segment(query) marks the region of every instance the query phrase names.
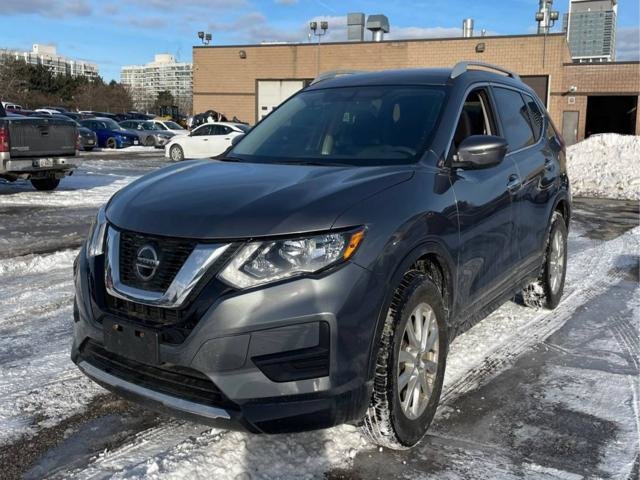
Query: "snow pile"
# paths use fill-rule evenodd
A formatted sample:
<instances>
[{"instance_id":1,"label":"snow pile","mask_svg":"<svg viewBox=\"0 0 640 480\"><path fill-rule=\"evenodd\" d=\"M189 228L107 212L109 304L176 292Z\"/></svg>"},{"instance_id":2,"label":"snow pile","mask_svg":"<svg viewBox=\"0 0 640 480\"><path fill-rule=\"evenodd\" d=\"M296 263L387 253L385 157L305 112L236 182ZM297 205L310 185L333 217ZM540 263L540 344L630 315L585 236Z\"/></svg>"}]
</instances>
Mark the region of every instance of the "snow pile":
<instances>
[{"instance_id":1,"label":"snow pile","mask_svg":"<svg viewBox=\"0 0 640 480\"><path fill-rule=\"evenodd\" d=\"M590 196L611 198L636 199L640 197L640 136L630 136L613 134L594 135L583 141L567 148L567 163L573 194L577 196Z\"/></svg>"}]
</instances>

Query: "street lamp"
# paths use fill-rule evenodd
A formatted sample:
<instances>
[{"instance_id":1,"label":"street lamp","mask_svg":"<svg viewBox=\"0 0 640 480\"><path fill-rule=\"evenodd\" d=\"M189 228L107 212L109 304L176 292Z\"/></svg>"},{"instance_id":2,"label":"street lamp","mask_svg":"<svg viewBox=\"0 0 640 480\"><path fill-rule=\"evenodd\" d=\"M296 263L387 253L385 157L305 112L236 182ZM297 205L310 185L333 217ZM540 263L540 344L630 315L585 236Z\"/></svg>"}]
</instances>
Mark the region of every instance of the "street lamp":
<instances>
[{"instance_id":1,"label":"street lamp","mask_svg":"<svg viewBox=\"0 0 640 480\"><path fill-rule=\"evenodd\" d=\"M555 23L559 18L559 12L551 10L553 2L553 0L540 0L539 5L539 11L535 15L535 19L538 24L538 34L544 34L543 51L543 67L545 66L546 52L546 41L548 32L555 24Z\"/></svg>"},{"instance_id":2,"label":"street lamp","mask_svg":"<svg viewBox=\"0 0 640 480\"><path fill-rule=\"evenodd\" d=\"M319 22L315 21L311 21L309 25L312 34L318 38L317 48L316 53L316 75L320 74L319 73L320 63L320 44L322 36L326 35L329 28L328 21L323 21Z\"/></svg>"},{"instance_id":3,"label":"street lamp","mask_svg":"<svg viewBox=\"0 0 640 480\"><path fill-rule=\"evenodd\" d=\"M201 41L203 45L207 45L211 42L212 38L212 34L211 33L207 33L203 31L199 31L197 34L198 37Z\"/></svg>"}]
</instances>

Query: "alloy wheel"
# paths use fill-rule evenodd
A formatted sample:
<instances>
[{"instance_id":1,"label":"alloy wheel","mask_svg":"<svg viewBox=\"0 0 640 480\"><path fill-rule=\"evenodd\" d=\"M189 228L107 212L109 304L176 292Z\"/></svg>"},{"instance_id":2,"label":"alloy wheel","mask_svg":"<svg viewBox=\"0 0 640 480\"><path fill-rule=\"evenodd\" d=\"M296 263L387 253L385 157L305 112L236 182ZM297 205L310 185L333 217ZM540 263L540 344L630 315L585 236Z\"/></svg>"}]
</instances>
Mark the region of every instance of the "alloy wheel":
<instances>
[{"instance_id":1,"label":"alloy wheel","mask_svg":"<svg viewBox=\"0 0 640 480\"><path fill-rule=\"evenodd\" d=\"M414 420L421 416L424 412L430 400L438 369L439 334L436 317L432 308L426 303L420 303L412 312L405 326L398 356L397 373L397 389L402 411L409 419Z\"/></svg>"},{"instance_id":2,"label":"alloy wheel","mask_svg":"<svg viewBox=\"0 0 640 480\"><path fill-rule=\"evenodd\" d=\"M550 244L549 258L548 262L549 280L550 287L553 294L557 293L561 283L565 265L565 239L560 231L556 229Z\"/></svg>"}]
</instances>

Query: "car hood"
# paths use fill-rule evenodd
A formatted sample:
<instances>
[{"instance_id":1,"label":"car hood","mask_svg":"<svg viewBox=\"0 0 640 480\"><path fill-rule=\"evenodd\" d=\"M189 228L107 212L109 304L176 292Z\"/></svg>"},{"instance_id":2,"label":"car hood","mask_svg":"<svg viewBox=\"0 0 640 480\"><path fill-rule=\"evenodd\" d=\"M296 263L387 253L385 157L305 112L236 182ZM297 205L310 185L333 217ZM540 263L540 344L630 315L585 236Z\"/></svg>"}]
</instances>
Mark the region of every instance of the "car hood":
<instances>
[{"instance_id":1,"label":"car hood","mask_svg":"<svg viewBox=\"0 0 640 480\"><path fill-rule=\"evenodd\" d=\"M109 203L106 214L109 222L119 228L154 235L209 239L235 239L328 230L340 214L357 203L399 183L409 180L413 174L413 166L342 167L274 164L236 163L213 161L189 161L167 167L140 178L116 194Z\"/></svg>"}]
</instances>

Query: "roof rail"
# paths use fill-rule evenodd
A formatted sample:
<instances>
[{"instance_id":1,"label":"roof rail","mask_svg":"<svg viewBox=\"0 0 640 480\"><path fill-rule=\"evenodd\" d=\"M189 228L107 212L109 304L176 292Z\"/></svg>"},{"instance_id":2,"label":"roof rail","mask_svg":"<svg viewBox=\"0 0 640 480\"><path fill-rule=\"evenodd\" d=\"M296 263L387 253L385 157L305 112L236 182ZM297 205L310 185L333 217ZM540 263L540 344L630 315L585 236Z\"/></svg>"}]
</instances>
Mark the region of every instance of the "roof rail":
<instances>
[{"instance_id":1,"label":"roof rail","mask_svg":"<svg viewBox=\"0 0 640 480\"><path fill-rule=\"evenodd\" d=\"M333 79L342 76L355 74L362 73L366 73L365 71L357 70L337 70L335 71L325 72L317 76L309 85L313 85L323 81Z\"/></svg>"},{"instance_id":2,"label":"roof rail","mask_svg":"<svg viewBox=\"0 0 640 480\"><path fill-rule=\"evenodd\" d=\"M517 74L511 71L504 68L487 63L483 62L473 61L463 61L456 64L453 68L450 77L452 80L463 74L467 71L470 66L476 66L501 72L512 78L519 80L520 78Z\"/></svg>"}]
</instances>

